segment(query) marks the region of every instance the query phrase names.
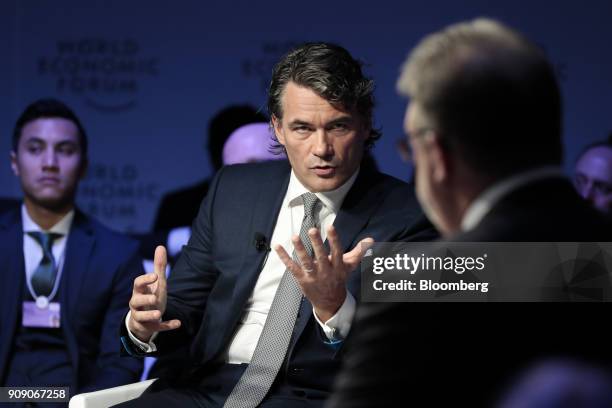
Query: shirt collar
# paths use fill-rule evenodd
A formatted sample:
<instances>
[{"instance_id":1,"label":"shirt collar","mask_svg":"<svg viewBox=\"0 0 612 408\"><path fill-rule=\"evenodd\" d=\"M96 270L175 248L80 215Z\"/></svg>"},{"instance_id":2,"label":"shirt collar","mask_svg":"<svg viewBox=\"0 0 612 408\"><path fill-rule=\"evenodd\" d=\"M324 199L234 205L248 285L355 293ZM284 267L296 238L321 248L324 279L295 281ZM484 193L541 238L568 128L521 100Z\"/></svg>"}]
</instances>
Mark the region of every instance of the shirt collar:
<instances>
[{"instance_id":1,"label":"shirt collar","mask_svg":"<svg viewBox=\"0 0 612 408\"><path fill-rule=\"evenodd\" d=\"M25 204L22 204L21 209L22 221L24 234L26 232L38 231L45 232L51 232L60 234L63 236L67 236L69 231L75 214L75 210L73 209L69 212L57 223L53 226L47 231L43 230L39 225L35 223L29 215L25 206Z\"/></svg>"},{"instance_id":2,"label":"shirt collar","mask_svg":"<svg viewBox=\"0 0 612 408\"><path fill-rule=\"evenodd\" d=\"M352 176L343 184L335 190L315 193L316 197L320 199L324 206L337 214L346 195L353 185L360 170L359 167ZM299 180L292 169L286 197L286 204L290 206L298 205L303 203L298 199L301 195L309 191Z\"/></svg>"},{"instance_id":3,"label":"shirt collar","mask_svg":"<svg viewBox=\"0 0 612 408\"><path fill-rule=\"evenodd\" d=\"M555 166L545 166L514 175L494 184L482 192L469 206L462 219L461 226L461 230L465 232L475 228L496 204L505 196L523 186L547 178L563 178L565 177L561 169Z\"/></svg>"}]
</instances>

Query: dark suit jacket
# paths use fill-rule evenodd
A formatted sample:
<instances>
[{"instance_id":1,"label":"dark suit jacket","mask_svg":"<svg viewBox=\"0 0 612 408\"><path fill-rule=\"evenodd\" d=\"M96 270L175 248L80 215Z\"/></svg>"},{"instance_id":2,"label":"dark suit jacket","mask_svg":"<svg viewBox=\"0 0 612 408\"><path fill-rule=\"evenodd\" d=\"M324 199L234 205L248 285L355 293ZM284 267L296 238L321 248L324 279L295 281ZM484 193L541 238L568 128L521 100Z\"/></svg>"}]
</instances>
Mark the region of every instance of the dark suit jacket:
<instances>
[{"instance_id":1,"label":"dark suit jacket","mask_svg":"<svg viewBox=\"0 0 612 408\"><path fill-rule=\"evenodd\" d=\"M257 250L253 242L255 233L259 232L269 239L272 235L280 208L289 183L290 167L286 160L266 163L238 165L223 168L215 178L193 225L193 234L171 274L168 284L168 304L164 319L180 319L183 324L180 330L159 334L155 342L161 353L187 343L192 343L191 353L196 373L188 376L196 380L220 364L258 277L265 259L266 251ZM403 239L431 239L433 234L430 224L423 224L422 214L411 188L405 183L364 166L344 201L334 223L346 252L369 235L377 241L389 241ZM341 350L324 343L326 338L313 317L311 304L305 300L300 311L286 359L277 380L277 385L297 388L309 398L320 399L326 397L339 366ZM349 279L348 286L354 297L359 298L360 273L356 270Z\"/></svg>"},{"instance_id":2,"label":"dark suit jacket","mask_svg":"<svg viewBox=\"0 0 612 408\"><path fill-rule=\"evenodd\" d=\"M141 362L120 357L116 341L120 320L131 295L133 280L143 272L140 259L137 255L137 243L106 228L96 221L77 210L71 228L66 247L65 261L58 294L61 305L61 325L74 372L72 386L80 392L111 387L137 381L142 367ZM25 280L21 211L19 207L0 216L0 264L2 269L3 281L0 290L0 381L4 381L16 330L21 321L22 288Z\"/></svg>"},{"instance_id":3,"label":"dark suit jacket","mask_svg":"<svg viewBox=\"0 0 612 408\"><path fill-rule=\"evenodd\" d=\"M346 363L336 385L336 391L330 401L329 407L388 407L403 406L426 407L489 407L522 370L543 359L564 358L584 360L612 369L611 335L607 323L612 310L608 303L370 303L361 305L347 347ZM597 213L584 203L568 182L560 179L550 179L528 185L508 195L490 211L474 230L456 235L450 240L468 242L563 242L611 241L612 230Z\"/></svg>"}]
</instances>

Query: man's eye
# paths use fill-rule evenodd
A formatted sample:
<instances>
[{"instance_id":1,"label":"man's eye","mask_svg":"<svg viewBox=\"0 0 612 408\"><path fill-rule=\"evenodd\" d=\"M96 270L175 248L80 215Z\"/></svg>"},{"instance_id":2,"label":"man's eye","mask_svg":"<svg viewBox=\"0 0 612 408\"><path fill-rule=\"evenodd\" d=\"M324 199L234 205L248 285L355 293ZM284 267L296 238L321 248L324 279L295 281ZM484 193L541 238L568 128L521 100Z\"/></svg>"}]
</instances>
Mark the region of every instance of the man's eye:
<instances>
[{"instance_id":1,"label":"man's eye","mask_svg":"<svg viewBox=\"0 0 612 408\"><path fill-rule=\"evenodd\" d=\"M608 195L612 193L612 185L610 185L603 183L598 182L594 183L593 188L598 194L604 195Z\"/></svg>"},{"instance_id":2,"label":"man's eye","mask_svg":"<svg viewBox=\"0 0 612 408\"><path fill-rule=\"evenodd\" d=\"M75 153L76 149L74 146L70 146L66 145L67 146L61 146L58 148L58 152L65 155L71 155Z\"/></svg>"},{"instance_id":3,"label":"man's eye","mask_svg":"<svg viewBox=\"0 0 612 408\"><path fill-rule=\"evenodd\" d=\"M294 131L301 134L305 134L310 132L310 129L308 127L304 126L299 126L294 128Z\"/></svg>"},{"instance_id":4,"label":"man's eye","mask_svg":"<svg viewBox=\"0 0 612 408\"><path fill-rule=\"evenodd\" d=\"M347 132L349 128L347 124L343 123L336 123L338 124L333 124L330 129L333 132L338 133L342 133Z\"/></svg>"},{"instance_id":5,"label":"man's eye","mask_svg":"<svg viewBox=\"0 0 612 408\"><path fill-rule=\"evenodd\" d=\"M27 147L27 151L30 153L34 154L39 153L42 151L42 147L38 145L31 145Z\"/></svg>"}]
</instances>

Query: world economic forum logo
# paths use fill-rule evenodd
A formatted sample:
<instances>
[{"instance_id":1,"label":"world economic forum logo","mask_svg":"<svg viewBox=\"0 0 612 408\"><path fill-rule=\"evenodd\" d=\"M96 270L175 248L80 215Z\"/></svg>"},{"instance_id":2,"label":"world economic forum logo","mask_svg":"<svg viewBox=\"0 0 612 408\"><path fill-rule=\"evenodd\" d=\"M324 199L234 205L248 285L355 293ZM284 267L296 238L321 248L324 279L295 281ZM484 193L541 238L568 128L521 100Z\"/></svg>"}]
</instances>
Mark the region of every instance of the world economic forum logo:
<instances>
[{"instance_id":1,"label":"world economic forum logo","mask_svg":"<svg viewBox=\"0 0 612 408\"><path fill-rule=\"evenodd\" d=\"M138 97L142 87L150 78L155 77L159 74L159 58L143 53L141 45L136 39L81 38L57 40L55 50L50 54L39 57L37 63L38 75L51 77L55 82L55 87L58 94L68 93L82 97L87 104L97 110L114 112L129 110L137 104Z\"/></svg>"}]
</instances>

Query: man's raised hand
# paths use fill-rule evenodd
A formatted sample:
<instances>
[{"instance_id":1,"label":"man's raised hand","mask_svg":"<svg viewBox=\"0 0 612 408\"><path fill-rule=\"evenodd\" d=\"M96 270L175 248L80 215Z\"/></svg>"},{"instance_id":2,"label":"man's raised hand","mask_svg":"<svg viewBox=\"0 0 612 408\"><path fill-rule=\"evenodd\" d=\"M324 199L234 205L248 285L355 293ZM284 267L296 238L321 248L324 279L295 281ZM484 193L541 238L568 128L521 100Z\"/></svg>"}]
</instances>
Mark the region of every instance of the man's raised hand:
<instances>
[{"instance_id":1,"label":"man's raised hand","mask_svg":"<svg viewBox=\"0 0 612 408\"><path fill-rule=\"evenodd\" d=\"M158 246L155 251L154 258L154 273L145 274L135 278L132 296L129 303L130 311L130 318L128 322L128 327L131 333L143 342L149 342L154 333L164 331L173 330L179 328L181 324L180 320L161 321L166 308L167 296L166 270L167 260L166 249L162 246Z\"/></svg>"}]
</instances>

